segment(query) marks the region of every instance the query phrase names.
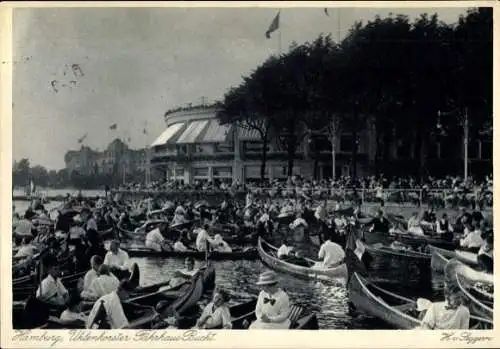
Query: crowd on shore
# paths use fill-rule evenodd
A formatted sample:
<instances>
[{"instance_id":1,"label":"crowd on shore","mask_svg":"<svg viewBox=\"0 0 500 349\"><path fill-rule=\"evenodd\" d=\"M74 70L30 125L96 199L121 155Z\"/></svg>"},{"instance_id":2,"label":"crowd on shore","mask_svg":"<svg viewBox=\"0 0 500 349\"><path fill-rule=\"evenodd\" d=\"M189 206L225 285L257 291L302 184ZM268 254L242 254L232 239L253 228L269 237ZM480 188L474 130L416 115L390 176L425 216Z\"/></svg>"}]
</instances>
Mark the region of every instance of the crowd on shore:
<instances>
[{"instance_id":1,"label":"crowd on shore","mask_svg":"<svg viewBox=\"0 0 500 349\"><path fill-rule=\"evenodd\" d=\"M128 183L115 189L125 191L176 192L220 192L227 193L250 192L271 197L294 197L298 196L311 197L315 199L332 199L345 202L349 201L378 202L410 203L420 205L425 203L439 207L451 207L466 206L471 208L492 206L492 195L493 185L492 174L480 180L470 178L465 181L461 177L448 176L444 178L429 177L423 181L418 181L412 177L401 177L389 179L382 175L378 177L373 176L354 179L348 176L341 177L336 180L313 180L303 179L299 176L290 177L285 180L255 181L243 184L236 180L231 183L218 180L208 181L196 181L190 185L181 180L170 180L162 182L153 182L147 185L136 183Z\"/></svg>"}]
</instances>

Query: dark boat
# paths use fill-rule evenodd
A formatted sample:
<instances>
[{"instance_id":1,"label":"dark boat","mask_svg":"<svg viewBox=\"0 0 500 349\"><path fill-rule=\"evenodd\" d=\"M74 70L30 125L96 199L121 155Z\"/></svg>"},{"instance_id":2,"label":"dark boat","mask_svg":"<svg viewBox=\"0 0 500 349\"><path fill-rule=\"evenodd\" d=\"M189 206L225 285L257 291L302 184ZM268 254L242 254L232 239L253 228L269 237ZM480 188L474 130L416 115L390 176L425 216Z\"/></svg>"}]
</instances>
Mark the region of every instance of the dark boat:
<instances>
[{"instance_id":1,"label":"dark boat","mask_svg":"<svg viewBox=\"0 0 500 349\"><path fill-rule=\"evenodd\" d=\"M383 257L404 259L427 263L430 265L431 255L427 253L406 249L399 249L384 245L381 243L370 245L365 245L366 249L372 256L377 257Z\"/></svg>"},{"instance_id":2,"label":"dark boat","mask_svg":"<svg viewBox=\"0 0 500 349\"><path fill-rule=\"evenodd\" d=\"M259 254L262 261L272 269L299 277L304 277L310 279L326 281L332 281L347 276L347 268L345 262L332 268L314 268L293 264L278 258L276 255L278 248L268 243L261 238L259 238L257 248ZM315 261L304 258L312 265L316 262Z\"/></svg>"},{"instance_id":3,"label":"dark boat","mask_svg":"<svg viewBox=\"0 0 500 349\"><path fill-rule=\"evenodd\" d=\"M166 251L158 252L144 247L129 247L131 248L120 247L127 252L130 257L150 257L161 258L176 257L181 258L190 257L201 260L205 259L206 252L192 251ZM219 252L213 251L208 254L208 258L212 260L240 260L244 259L249 260L253 260L258 258L258 254L256 249L252 247L241 249L235 249L231 252Z\"/></svg>"},{"instance_id":4,"label":"dark boat","mask_svg":"<svg viewBox=\"0 0 500 349\"><path fill-rule=\"evenodd\" d=\"M426 236L422 236L409 233L405 234L394 234L379 232L365 232L364 236L366 243L371 244L379 243L388 244L392 243L394 241L398 240L402 243L410 246L414 248L423 247L427 245L431 245L449 250L454 249L458 247L457 241L450 241L442 238L436 237Z\"/></svg>"},{"instance_id":5,"label":"dark boat","mask_svg":"<svg viewBox=\"0 0 500 349\"><path fill-rule=\"evenodd\" d=\"M349 299L356 309L366 314L382 320L387 324L397 329L414 329L420 325L416 308L416 301L396 294L368 282L362 277L355 272L350 281L348 289L349 293ZM489 329L493 328L493 322L492 320L475 316L471 316L470 321L470 329Z\"/></svg>"}]
</instances>

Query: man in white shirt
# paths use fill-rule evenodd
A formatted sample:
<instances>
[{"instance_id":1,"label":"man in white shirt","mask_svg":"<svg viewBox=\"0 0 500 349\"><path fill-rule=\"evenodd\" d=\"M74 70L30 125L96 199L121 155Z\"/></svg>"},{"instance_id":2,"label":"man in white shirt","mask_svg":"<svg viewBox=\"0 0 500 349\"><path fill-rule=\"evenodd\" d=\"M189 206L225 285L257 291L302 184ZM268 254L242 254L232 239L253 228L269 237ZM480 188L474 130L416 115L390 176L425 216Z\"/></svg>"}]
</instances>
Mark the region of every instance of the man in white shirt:
<instances>
[{"instance_id":1,"label":"man in white shirt","mask_svg":"<svg viewBox=\"0 0 500 349\"><path fill-rule=\"evenodd\" d=\"M47 277L44 279L42 281L36 292L36 298L44 302L57 306L64 306L68 299L69 295L68 290L64 286L61 281L59 276L60 274L59 268L55 262L51 261L48 266L49 268Z\"/></svg>"},{"instance_id":2,"label":"man in white shirt","mask_svg":"<svg viewBox=\"0 0 500 349\"><path fill-rule=\"evenodd\" d=\"M28 210L25 214L23 219L18 222L15 230L15 234L21 237L29 236L33 236L33 232L35 228L32 222L32 219L35 215L32 211Z\"/></svg>"},{"instance_id":3,"label":"man in white shirt","mask_svg":"<svg viewBox=\"0 0 500 349\"><path fill-rule=\"evenodd\" d=\"M166 241L163 234L164 234L166 228L166 224L164 223L160 223L158 227L148 232L146 236L145 247L148 248L152 249L154 251L160 252L164 250L168 250L168 248L166 248Z\"/></svg>"},{"instance_id":4,"label":"man in white shirt","mask_svg":"<svg viewBox=\"0 0 500 349\"><path fill-rule=\"evenodd\" d=\"M470 249L479 249L484 243L484 242L481 236L481 229L477 228L473 230L474 231L468 233L464 238L460 240L460 246Z\"/></svg>"},{"instance_id":5,"label":"man in white shirt","mask_svg":"<svg viewBox=\"0 0 500 349\"><path fill-rule=\"evenodd\" d=\"M270 271L266 271L261 274L257 283L256 284L262 288L261 292L259 294L255 310L256 320L250 325L250 329L289 329L291 323L289 319L290 311L290 304L288 295L280 288L279 289L276 273Z\"/></svg>"},{"instance_id":6,"label":"man in white shirt","mask_svg":"<svg viewBox=\"0 0 500 349\"><path fill-rule=\"evenodd\" d=\"M129 256L126 252L119 248L119 243L117 240L113 240L110 245L110 250L106 253L103 264L109 265L112 269L115 268L122 271L129 270L130 267L129 262Z\"/></svg>"},{"instance_id":7,"label":"man in white shirt","mask_svg":"<svg viewBox=\"0 0 500 349\"><path fill-rule=\"evenodd\" d=\"M129 322L123 310L122 301L128 297L129 289L127 281L122 281L117 290L100 297L95 303L88 317L86 325L86 329L104 328L117 329L121 329L129 326Z\"/></svg>"},{"instance_id":8,"label":"man in white shirt","mask_svg":"<svg viewBox=\"0 0 500 349\"><path fill-rule=\"evenodd\" d=\"M91 257L90 262L91 268L85 275L83 281L83 285L81 293L81 297L84 298L86 293L90 292L91 287L94 280L98 278L98 273L99 269L103 262L103 258L97 255L95 255Z\"/></svg>"},{"instance_id":9,"label":"man in white shirt","mask_svg":"<svg viewBox=\"0 0 500 349\"><path fill-rule=\"evenodd\" d=\"M38 252L37 247L32 244L31 242L32 240L30 236L26 236L23 240L23 242L21 246L17 252L15 256L16 260L18 258L23 258L32 257Z\"/></svg>"},{"instance_id":10,"label":"man in white shirt","mask_svg":"<svg viewBox=\"0 0 500 349\"><path fill-rule=\"evenodd\" d=\"M318 259L323 260L316 263L313 267L316 268L329 268L337 265L345 259L345 253L341 246L333 242L329 238L321 245L318 255Z\"/></svg>"},{"instance_id":11,"label":"man in white shirt","mask_svg":"<svg viewBox=\"0 0 500 349\"><path fill-rule=\"evenodd\" d=\"M201 252L205 252L207 248L207 244L209 244L213 243L213 239L210 236L208 232L209 226L205 224L204 228L198 228L197 230L196 245L197 250Z\"/></svg>"},{"instance_id":12,"label":"man in white shirt","mask_svg":"<svg viewBox=\"0 0 500 349\"><path fill-rule=\"evenodd\" d=\"M277 257L281 259L286 257L290 255L293 251L293 246L287 246L288 241L284 241L283 243L277 251Z\"/></svg>"},{"instance_id":13,"label":"man in white shirt","mask_svg":"<svg viewBox=\"0 0 500 349\"><path fill-rule=\"evenodd\" d=\"M110 268L104 264L99 267L98 276L91 284L90 288L86 293L82 292L82 298L89 300L95 300L111 292L116 291L119 285L119 281L116 276L111 273Z\"/></svg>"},{"instance_id":14,"label":"man in white shirt","mask_svg":"<svg viewBox=\"0 0 500 349\"><path fill-rule=\"evenodd\" d=\"M222 236L220 234L216 234L214 237L214 238L211 243L211 247L213 251L220 252L232 252L232 249L227 242L223 240Z\"/></svg>"},{"instance_id":15,"label":"man in white shirt","mask_svg":"<svg viewBox=\"0 0 500 349\"><path fill-rule=\"evenodd\" d=\"M183 269L179 269L174 272L174 276L172 278L169 283L169 287L175 287L187 281L191 280L191 279L198 271L199 270L194 268L195 264L194 259L190 258L192 257L187 257L185 260L185 268Z\"/></svg>"}]
</instances>

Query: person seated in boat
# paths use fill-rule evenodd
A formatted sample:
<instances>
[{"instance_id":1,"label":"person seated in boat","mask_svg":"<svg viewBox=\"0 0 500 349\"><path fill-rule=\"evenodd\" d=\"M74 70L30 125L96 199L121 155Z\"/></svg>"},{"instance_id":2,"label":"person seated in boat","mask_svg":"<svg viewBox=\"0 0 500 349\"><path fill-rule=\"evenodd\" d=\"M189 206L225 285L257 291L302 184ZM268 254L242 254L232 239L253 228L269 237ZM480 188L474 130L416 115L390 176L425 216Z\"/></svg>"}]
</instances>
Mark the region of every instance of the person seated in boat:
<instances>
[{"instance_id":1,"label":"person seated in boat","mask_svg":"<svg viewBox=\"0 0 500 349\"><path fill-rule=\"evenodd\" d=\"M186 245L184 242L187 240L184 233L181 233L178 238L175 242L173 246L173 250L177 252L184 252L190 250Z\"/></svg>"},{"instance_id":2,"label":"person seated in boat","mask_svg":"<svg viewBox=\"0 0 500 349\"><path fill-rule=\"evenodd\" d=\"M479 264L481 268L487 272L493 273L493 232L491 231L485 238L484 243L479 250L477 258Z\"/></svg>"},{"instance_id":3,"label":"person seated in boat","mask_svg":"<svg viewBox=\"0 0 500 349\"><path fill-rule=\"evenodd\" d=\"M87 321L87 317L81 310L81 299L75 295L70 296L65 310L61 314L59 318L61 322L71 323L76 322L82 322L83 326Z\"/></svg>"},{"instance_id":4,"label":"person seated in boat","mask_svg":"<svg viewBox=\"0 0 500 349\"><path fill-rule=\"evenodd\" d=\"M130 268L129 257L127 252L119 248L120 244L118 240L113 240L110 244L109 251L106 253L103 264L105 264L109 266L114 273L115 269L119 274L123 274L123 271L128 271ZM119 272L122 271L122 273Z\"/></svg>"},{"instance_id":5,"label":"person seated in boat","mask_svg":"<svg viewBox=\"0 0 500 349\"><path fill-rule=\"evenodd\" d=\"M376 218L373 219L372 224L370 231L382 233L386 233L387 234L389 232L390 222L385 218L382 210L378 210Z\"/></svg>"},{"instance_id":6,"label":"person seated in boat","mask_svg":"<svg viewBox=\"0 0 500 349\"><path fill-rule=\"evenodd\" d=\"M112 274L109 266L102 264L99 268L98 273L98 277L92 282L90 287L88 291L82 292L81 297L87 300L95 300L111 292L115 291L118 287L120 282L116 276Z\"/></svg>"},{"instance_id":7,"label":"person seated in boat","mask_svg":"<svg viewBox=\"0 0 500 349\"><path fill-rule=\"evenodd\" d=\"M432 304L432 302L427 299L423 298L418 298L416 304L417 318L421 321L422 321L429 308Z\"/></svg>"},{"instance_id":8,"label":"person seated in boat","mask_svg":"<svg viewBox=\"0 0 500 349\"><path fill-rule=\"evenodd\" d=\"M289 225L289 226L293 233L298 235L301 237L303 237L308 226L307 222L302 218L302 214L297 212L295 220Z\"/></svg>"},{"instance_id":9,"label":"person seated in boat","mask_svg":"<svg viewBox=\"0 0 500 349\"><path fill-rule=\"evenodd\" d=\"M24 215L24 218L18 222L16 227L15 230L15 235L21 239L27 236L29 236L33 237L33 234L35 230L35 226L33 225L32 220L35 216L34 212L30 210L27 210Z\"/></svg>"},{"instance_id":10,"label":"person seated in boat","mask_svg":"<svg viewBox=\"0 0 500 349\"><path fill-rule=\"evenodd\" d=\"M423 236L424 232L421 226L421 220L419 216L418 212L413 212L411 216L408 221L408 232L415 235L419 235Z\"/></svg>"},{"instance_id":11,"label":"person seated in boat","mask_svg":"<svg viewBox=\"0 0 500 349\"><path fill-rule=\"evenodd\" d=\"M208 246L210 246L213 242L213 240L209 234L209 232L210 228L208 224L205 224L203 228L198 228L196 233L197 233L196 241L195 246L196 244L196 249L200 252L204 252L206 251Z\"/></svg>"},{"instance_id":12,"label":"person seated in boat","mask_svg":"<svg viewBox=\"0 0 500 349\"><path fill-rule=\"evenodd\" d=\"M472 215L468 212L467 212L465 207L461 206L459 209L460 212L456 219L455 225L457 229L458 232L463 233L464 233L464 229L467 224L472 224Z\"/></svg>"},{"instance_id":13,"label":"person seated in boat","mask_svg":"<svg viewBox=\"0 0 500 349\"><path fill-rule=\"evenodd\" d=\"M164 300L159 302L155 307L155 311L156 313L153 319L151 329L180 329L184 328L183 323L184 318L179 314L175 310L172 315L165 317L164 312L169 308L170 302Z\"/></svg>"},{"instance_id":14,"label":"person seated in boat","mask_svg":"<svg viewBox=\"0 0 500 349\"><path fill-rule=\"evenodd\" d=\"M436 233L443 237L451 235L453 235L453 230L451 225L448 219L447 213L443 213L441 219L437 220L436 223Z\"/></svg>"},{"instance_id":15,"label":"person seated in boat","mask_svg":"<svg viewBox=\"0 0 500 349\"><path fill-rule=\"evenodd\" d=\"M185 268L176 270L172 279L170 280L169 285L171 287L175 287L190 280L198 271L198 269L195 269L195 263L193 258L189 257L187 257L184 262Z\"/></svg>"},{"instance_id":16,"label":"person seated in boat","mask_svg":"<svg viewBox=\"0 0 500 349\"><path fill-rule=\"evenodd\" d=\"M484 243L481 230L479 228L475 228L474 230L472 227L460 241L460 246L468 250L473 251L478 251L480 248Z\"/></svg>"},{"instance_id":17,"label":"person seated in boat","mask_svg":"<svg viewBox=\"0 0 500 349\"><path fill-rule=\"evenodd\" d=\"M165 238L168 233L168 226L166 222L161 222L156 228L152 230L147 233L145 243L145 247L158 252L172 250Z\"/></svg>"},{"instance_id":18,"label":"person seated in boat","mask_svg":"<svg viewBox=\"0 0 500 349\"><path fill-rule=\"evenodd\" d=\"M38 248L34 245L32 243L32 239L30 236L26 236L22 241L22 243L20 247L14 257L17 259L27 258L31 258L32 257L38 252Z\"/></svg>"},{"instance_id":19,"label":"person seated in boat","mask_svg":"<svg viewBox=\"0 0 500 349\"><path fill-rule=\"evenodd\" d=\"M51 258L46 261L46 264L48 268L48 273L47 278L43 279L36 292L36 298L44 302L48 303L52 305L61 307L65 305L69 297L69 293L65 286L62 283L60 277L60 270L56 260Z\"/></svg>"},{"instance_id":20,"label":"person seated in boat","mask_svg":"<svg viewBox=\"0 0 500 349\"><path fill-rule=\"evenodd\" d=\"M318 253L318 259L321 261L316 262L311 268L320 269L331 268L337 266L345 260L345 252L339 244L332 242L332 237L327 235L327 240L322 244Z\"/></svg>"},{"instance_id":21,"label":"person seated in boat","mask_svg":"<svg viewBox=\"0 0 500 349\"><path fill-rule=\"evenodd\" d=\"M464 305L460 289L456 284L446 283L444 289L445 301L432 303L427 310L427 311L421 322L420 329L443 330L448 330L469 329L470 313L469 309Z\"/></svg>"},{"instance_id":22,"label":"person seated in boat","mask_svg":"<svg viewBox=\"0 0 500 349\"><path fill-rule=\"evenodd\" d=\"M90 260L91 269L86 273L83 279L83 284L81 288L81 294L80 294L82 298L85 298L84 295L90 292L91 287L94 280L98 278L99 274L98 274L100 266L103 264L103 260L101 256L95 255L93 255Z\"/></svg>"},{"instance_id":23,"label":"person seated in boat","mask_svg":"<svg viewBox=\"0 0 500 349\"><path fill-rule=\"evenodd\" d=\"M216 234L213 239L210 243L210 247L212 251L219 252L223 252L227 253L232 252L232 249L226 241L224 241L224 240L220 234Z\"/></svg>"},{"instance_id":24,"label":"person seated in boat","mask_svg":"<svg viewBox=\"0 0 500 349\"><path fill-rule=\"evenodd\" d=\"M86 328L89 329L97 328L120 329L127 327L129 322L123 310L122 301L128 298L131 288L126 280L120 282L118 289L101 297L95 302L86 322Z\"/></svg>"},{"instance_id":25,"label":"person seated in boat","mask_svg":"<svg viewBox=\"0 0 500 349\"><path fill-rule=\"evenodd\" d=\"M188 220L186 218L186 212L183 206L179 205L174 212L174 216L171 223L171 226L180 225L188 222Z\"/></svg>"},{"instance_id":26,"label":"person seated in boat","mask_svg":"<svg viewBox=\"0 0 500 349\"><path fill-rule=\"evenodd\" d=\"M290 304L288 295L279 287L277 276L275 272L271 271L265 271L260 275L256 285L261 287L262 289L259 294L255 310L256 320L250 325L249 329L288 329L290 326L289 314L290 316Z\"/></svg>"},{"instance_id":27,"label":"person seated in boat","mask_svg":"<svg viewBox=\"0 0 500 349\"><path fill-rule=\"evenodd\" d=\"M211 302L207 304L198 320L197 320L195 328L204 329L232 329L231 315L228 305L230 299L229 295L226 291L222 290L217 290L214 294Z\"/></svg>"}]
</instances>

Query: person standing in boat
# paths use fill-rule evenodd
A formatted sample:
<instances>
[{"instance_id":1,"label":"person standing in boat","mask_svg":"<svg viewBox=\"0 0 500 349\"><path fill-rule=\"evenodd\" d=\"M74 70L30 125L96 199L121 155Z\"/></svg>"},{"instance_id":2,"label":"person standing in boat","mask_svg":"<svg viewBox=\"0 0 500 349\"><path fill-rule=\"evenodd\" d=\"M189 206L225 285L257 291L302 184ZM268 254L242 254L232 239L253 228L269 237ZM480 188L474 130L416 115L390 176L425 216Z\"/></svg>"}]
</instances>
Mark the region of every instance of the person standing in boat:
<instances>
[{"instance_id":1,"label":"person standing in boat","mask_svg":"<svg viewBox=\"0 0 500 349\"><path fill-rule=\"evenodd\" d=\"M99 274L98 273L100 267L103 263L103 258L97 255L95 255L91 257L90 262L91 268L85 275L83 279L83 283L81 291L81 297L85 299L84 295L90 292L91 287L94 280L98 278Z\"/></svg>"},{"instance_id":2,"label":"person standing in boat","mask_svg":"<svg viewBox=\"0 0 500 349\"><path fill-rule=\"evenodd\" d=\"M171 249L165 237L169 233L167 232L168 226L166 222L162 222L154 229L147 233L145 243L145 247L157 252L166 251L171 250Z\"/></svg>"},{"instance_id":3,"label":"person standing in boat","mask_svg":"<svg viewBox=\"0 0 500 349\"><path fill-rule=\"evenodd\" d=\"M107 327L111 329L121 329L128 326L129 322L123 310L122 301L128 298L130 288L127 281L122 281L119 285L118 289L101 297L95 302L86 322L86 329L94 329L98 322L105 322L105 324L101 324L101 327Z\"/></svg>"},{"instance_id":4,"label":"person standing in boat","mask_svg":"<svg viewBox=\"0 0 500 349\"><path fill-rule=\"evenodd\" d=\"M313 268L321 269L330 268L338 265L345 260L345 253L341 246L333 242L332 243L332 239L329 235L326 241L322 244L318 253L318 257L321 261L316 262L312 267Z\"/></svg>"},{"instance_id":5,"label":"person standing in boat","mask_svg":"<svg viewBox=\"0 0 500 349\"><path fill-rule=\"evenodd\" d=\"M87 207L82 210L82 217L85 224L85 239L87 243L88 247L87 252L87 258L95 254L100 254L104 248L102 245L102 242L99 235L97 223L94 217L91 212Z\"/></svg>"},{"instance_id":6,"label":"person standing in boat","mask_svg":"<svg viewBox=\"0 0 500 349\"><path fill-rule=\"evenodd\" d=\"M432 303L428 308L425 315L422 319L420 329L443 330L456 330L461 329L465 330L469 329L470 313L469 309L463 305L463 301L461 291L457 285L453 284L446 284L444 289L445 301L441 302Z\"/></svg>"},{"instance_id":7,"label":"person standing in boat","mask_svg":"<svg viewBox=\"0 0 500 349\"><path fill-rule=\"evenodd\" d=\"M319 232L318 232L320 243L322 243L326 237L328 232L328 226L326 221L327 215L327 209L326 211L327 202L325 199L316 209L314 215L316 219L319 226Z\"/></svg>"},{"instance_id":8,"label":"person standing in boat","mask_svg":"<svg viewBox=\"0 0 500 349\"><path fill-rule=\"evenodd\" d=\"M214 293L213 299L204 309L200 317L197 322L195 327L201 329L232 329L231 315L229 310L228 305L230 298L228 293L223 290L219 290Z\"/></svg>"},{"instance_id":9,"label":"person standing in boat","mask_svg":"<svg viewBox=\"0 0 500 349\"><path fill-rule=\"evenodd\" d=\"M120 283L116 276L111 273L109 266L104 264L99 267L98 273L98 277L92 282L90 287L88 291L82 293L82 298L89 300L95 300L111 292L116 291Z\"/></svg>"},{"instance_id":10,"label":"person standing in boat","mask_svg":"<svg viewBox=\"0 0 500 349\"><path fill-rule=\"evenodd\" d=\"M262 289L259 294L255 310L256 320L250 325L250 329L288 329L290 326L289 314L290 316L290 304L288 295L279 287L276 273L272 271L265 271L260 275L256 285L261 287Z\"/></svg>"},{"instance_id":11,"label":"person standing in boat","mask_svg":"<svg viewBox=\"0 0 500 349\"><path fill-rule=\"evenodd\" d=\"M36 292L36 298L44 302L57 306L65 306L66 303L69 297L69 292L62 283L60 277L60 272L59 267L56 260L47 260L46 264L48 268L48 273L47 278L43 279Z\"/></svg>"},{"instance_id":12,"label":"person standing in boat","mask_svg":"<svg viewBox=\"0 0 500 349\"><path fill-rule=\"evenodd\" d=\"M113 240L110 244L110 250L106 253L103 264L107 265L111 268L113 273L117 272L118 276L122 275L129 270L130 266L128 253L119 248L120 245L118 240Z\"/></svg>"}]
</instances>

